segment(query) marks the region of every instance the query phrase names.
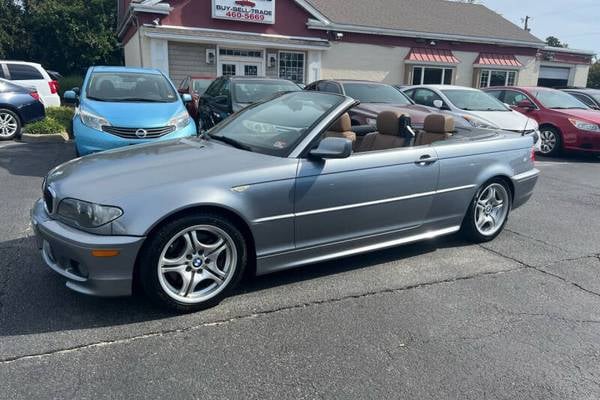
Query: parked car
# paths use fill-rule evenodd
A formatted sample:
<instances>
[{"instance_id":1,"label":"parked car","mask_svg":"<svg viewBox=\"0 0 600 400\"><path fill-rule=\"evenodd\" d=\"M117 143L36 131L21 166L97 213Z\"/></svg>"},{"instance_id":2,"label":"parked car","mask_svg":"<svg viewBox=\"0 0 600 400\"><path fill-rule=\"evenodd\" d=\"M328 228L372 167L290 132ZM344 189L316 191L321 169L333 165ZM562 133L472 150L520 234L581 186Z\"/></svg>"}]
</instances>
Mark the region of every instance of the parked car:
<instances>
[{"instance_id":1,"label":"parked car","mask_svg":"<svg viewBox=\"0 0 600 400\"><path fill-rule=\"evenodd\" d=\"M592 109L596 110L600 110L600 89L576 88L569 88L567 89L563 89L563 91L572 95Z\"/></svg>"},{"instance_id":2,"label":"parked car","mask_svg":"<svg viewBox=\"0 0 600 400\"><path fill-rule=\"evenodd\" d=\"M345 95L360 101L360 105L354 108L350 114L351 120L353 126L362 125L368 125L375 126L378 114L386 110L399 110L410 116L412 124L418 127L422 127L426 117L434 113L432 109L416 104L405 94L393 86L378 82L354 80L322 80L309 84L305 90L333 93ZM457 126L470 127L461 117L451 113L447 113L455 118L455 123Z\"/></svg>"},{"instance_id":3,"label":"parked car","mask_svg":"<svg viewBox=\"0 0 600 400\"><path fill-rule=\"evenodd\" d=\"M349 113L357 101L345 96L304 91L282 94L241 110L201 137L101 153L68 162L50 171L43 183L43 198L33 205L32 221L46 265L67 279L67 287L89 295L116 296L132 294L132 286L138 284L156 301L179 311L193 311L216 304L233 288L250 265L259 275L304 265L372 251L459 232L474 242L492 241L504 227L510 211L524 204L531 196L539 173L534 167L532 138L504 131L455 129L451 116L431 114L413 141L407 139L400 123L401 112L389 110L378 114L377 131L370 133L353 153Z\"/></svg>"},{"instance_id":4,"label":"parked car","mask_svg":"<svg viewBox=\"0 0 600 400\"><path fill-rule=\"evenodd\" d=\"M181 94L189 94L192 98L191 102L186 103L186 107L193 119L197 122L198 120L198 109L200 96L202 96L215 78L206 76L189 76L182 80L178 88L178 92Z\"/></svg>"},{"instance_id":5,"label":"parked car","mask_svg":"<svg viewBox=\"0 0 600 400\"><path fill-rule=\"evenodd\" d=\"M83 155L129 145L186 137L196 135L196 126L185 107L185 103L192 100L189 94L180 96L171 82L161 71L152 69L121 67L90 67L83 82L83 87L67 91L64 96L66 102L74 103L78 106L73 119L73 131L78 155Z\"/></svg>"},{"instance_id":6,"label":"parked car","mask_svg":"<svg viewBox=\"0 0 600 400\"><path fill-rule=\"evenodd\" d=\"M536 120L540 127L541 147L540 152L545 155L556 155L562 150L600 153L600 112L591 109L586 105L574 97L562 91L541 87L493 87L485 91L522 113Z\"/></svg>"},{"instance_id":7,"label":"parked car","mask_svg":"<svg viewBox=\"0 0 600 400\"><path fill-rule=\"evenodd\" d=\"M40 64L20 61L0 61L0 77L26 87L34 87L39 95L41 101L45 107L60 106L59 86L58 81L52 78L48 73Z\"/></svg>"},{"instance_id":8,"label":"parked car","mask_svg":"<svg viewBox=\"0 0 600 400\"><path fill-rule=\"evenodd\" d=\"M36 90L32 88L27 88L13 83L7 80L0 78L0 140L9 140L20 136L22 127L26 124L40 120L45 117L45 109Z\"/></svg>"},{"instance_id":9,"label":"parked car","mask_svg":"<svg viewBox=\"0 0 600 400\"><path fill-rule=\"evenodd\" d=\"M199 109L199 127L203 130L208 130L232 114L242 109L247 106L272 96L280 92L286 92L301 91L300 87L296 84L289 80L263 77L231 76L223 76L214 81L200 98Z\"/></svg>"},{"instance_id":10,"label":"parked car","mask_svg":"<svg viewBox=\"0 0 600 400\"><path fill-rule=\"evenodd\" d=\"M448 85L421 85L407 87L402 91L418 104L438 109L451 111L460 115L476 127L488 128L493 127L529 135L535 135L536 144L540 142L539 138L538 123L533 119L513 110L493 96L478 89Z\"/></svg>"}]
</instances>

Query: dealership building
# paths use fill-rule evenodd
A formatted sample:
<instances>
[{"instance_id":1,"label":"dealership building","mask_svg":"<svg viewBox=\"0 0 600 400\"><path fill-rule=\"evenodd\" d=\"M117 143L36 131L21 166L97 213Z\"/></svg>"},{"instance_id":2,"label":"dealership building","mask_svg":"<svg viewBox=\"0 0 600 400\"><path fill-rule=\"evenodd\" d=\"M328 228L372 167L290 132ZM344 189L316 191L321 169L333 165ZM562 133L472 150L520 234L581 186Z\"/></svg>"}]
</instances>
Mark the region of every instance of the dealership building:
<instances>
[{"instance_id":1,"label":"dealership building","mask_svg":"<svg viewBox=\"0 0 600 400\"><path fill-rule=\"evenodd\" d=\"M176 84L188 76L215 77L225 75L267 76L285 78L301 83L330 78L375 80L393 84L452 84L476 87L507 85L536 86L585 86L594 52L548 47L541 40L482 5L440 0L118 0L118 38L123 45L126 65L158 68L171 77Z\"/></svg>"}]
</instances>

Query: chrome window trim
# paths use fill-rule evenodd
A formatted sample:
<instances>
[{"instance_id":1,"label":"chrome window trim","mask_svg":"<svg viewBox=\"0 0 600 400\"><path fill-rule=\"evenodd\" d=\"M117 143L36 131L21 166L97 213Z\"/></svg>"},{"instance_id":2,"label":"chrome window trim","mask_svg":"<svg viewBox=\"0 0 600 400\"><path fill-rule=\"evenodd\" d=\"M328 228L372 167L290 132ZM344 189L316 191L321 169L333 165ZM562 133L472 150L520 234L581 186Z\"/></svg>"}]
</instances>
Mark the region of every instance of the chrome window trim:
<instances>
[{"instance_id":1,"label":"chrome window trim","mask_svg":"<svg viewBox=\"0 0 600 400\"><path fill-rule=\"evenodd\" d=\"M256 219L252 223L261 223L292 218L319 214L345 210L382 204L424 197L456 191L474 188L476 185L472 184L463 186L443 189L439 190L408 195L366 202L350 204L346 205L312 210L295 213L284 214L280 215Z\"/></svg>"}]
</instances>

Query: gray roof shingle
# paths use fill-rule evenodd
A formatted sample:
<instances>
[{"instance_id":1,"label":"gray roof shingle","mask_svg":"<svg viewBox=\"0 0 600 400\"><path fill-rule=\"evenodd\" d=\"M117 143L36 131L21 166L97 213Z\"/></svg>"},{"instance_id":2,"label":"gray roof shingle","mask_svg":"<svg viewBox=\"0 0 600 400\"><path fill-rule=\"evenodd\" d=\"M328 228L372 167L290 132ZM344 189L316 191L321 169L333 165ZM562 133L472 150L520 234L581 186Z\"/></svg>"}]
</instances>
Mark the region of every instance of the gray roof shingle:
<instances>
[{"instance_id":1,"label":"gray roof shingle","mask_svg":"<svg viewBox=\"0 0 600 400\"><path fill-rule=\"evenodd\" d=\"M333 23L408 31L412 31L416 33L430 33L495 39L542 44L541 40L507 20L499 14L482 5L442 0L305 0Z\"/></svg>"}]
</instances>

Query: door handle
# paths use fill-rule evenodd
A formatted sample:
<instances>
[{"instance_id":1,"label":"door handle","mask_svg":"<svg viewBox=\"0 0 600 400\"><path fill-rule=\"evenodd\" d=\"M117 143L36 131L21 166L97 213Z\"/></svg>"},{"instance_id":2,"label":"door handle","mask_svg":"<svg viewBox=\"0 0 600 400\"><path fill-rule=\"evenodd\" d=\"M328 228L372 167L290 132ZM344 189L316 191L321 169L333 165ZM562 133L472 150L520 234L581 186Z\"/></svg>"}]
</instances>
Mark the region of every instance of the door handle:
<instances>
[{"instance_id":1,"label":"door handle","mask_svg":"<svg viewBox=\"0 0 600 400\"><path fill-rule=\"evenodd\" d=\"M420 157L418 161L415 162L415 164L422 166L423 166L429 165L434 163L439 159L428 154L425 154Z\"/></svg>"}]
</instances>

